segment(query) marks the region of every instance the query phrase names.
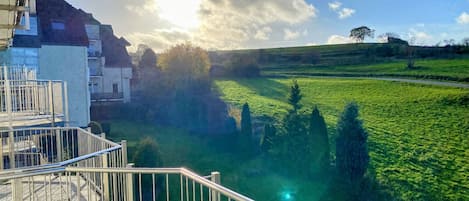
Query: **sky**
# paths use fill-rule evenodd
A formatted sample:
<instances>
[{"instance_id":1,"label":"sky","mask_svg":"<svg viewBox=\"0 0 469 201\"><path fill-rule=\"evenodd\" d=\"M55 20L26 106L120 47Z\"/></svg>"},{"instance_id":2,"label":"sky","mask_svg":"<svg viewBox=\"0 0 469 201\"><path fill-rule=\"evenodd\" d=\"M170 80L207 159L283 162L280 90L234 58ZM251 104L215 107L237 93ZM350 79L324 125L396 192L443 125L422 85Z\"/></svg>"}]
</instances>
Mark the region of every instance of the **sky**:
<instances>
[{"instance_id":1,"label":"sky","mask_svg":"<svg viewBox=\"0 0 469 201\"><path fill-rule=\"evenodd\" d=\"M454 39L457 43L469 35L469 0L341 0L337 1L319 0L66 0L71 4L90 13L103 24L112 24L116 35L126 38L133 45L128 49L133 52L139 44L145 44L160 52L178 43L189 42L210 50L263 48L314 45L347 43L352 42L348 37L351 29L360 26L367 26L375 30L375 37L387 32L397 33L402 39L411 40L416 45L434 45L445 40ZM376 37L365 42L379 42L380 38Z\"/></svg>"}]
</instances>

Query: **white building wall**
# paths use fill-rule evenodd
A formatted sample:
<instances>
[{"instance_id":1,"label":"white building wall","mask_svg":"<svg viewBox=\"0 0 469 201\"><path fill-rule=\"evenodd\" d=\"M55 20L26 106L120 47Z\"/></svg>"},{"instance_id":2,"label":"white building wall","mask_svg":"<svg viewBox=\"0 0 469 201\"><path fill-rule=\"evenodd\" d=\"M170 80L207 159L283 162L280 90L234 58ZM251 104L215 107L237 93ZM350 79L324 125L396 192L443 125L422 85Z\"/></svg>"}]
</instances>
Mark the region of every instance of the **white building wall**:
<instances>
[{"instance_id":1,"label":"white building wall","mask_svg":"<svg viewBox=\"0 0 469 201\"><path fill-rule=\"evenodd\" d=\"M132 77L132 68L130 67L123 68L117 67L105 67L103 68L103 72L102 83L103 93L112 93L113 91L113 84L117 84L118 88L118 92L123 92L124 100L124 102L130 102L131 98L130 87L130 80Z\"/></svg>"},{"instance_id":2,"label":"white building wall","mask_svg":"<svg viewBox=\"0 0 469 201\"><path fill-rule=\"evenodd\" d=\"M38 63L38 55L39 49L37 48L25 48L13 47L1 52L0 53L0 65L4 65L14 67L25 67L35 69L37 70L39 66Z\"/></svg>"},{"instance_id":3,"label":"white building wall","mask_svg":"<svg viewBox=\"0 0 469 201\"><path fill-rule=\"evenodd\" d=\"M57 80L62 80L67 82L68 99L68 103L70 122L70 126L86 127L90 121L90 96L88 84L89 80L87 53L87 48L79 46L55 46L43 45L41 49L39 49L39 64L38 79Z\"/></svg>"}]
</instances>

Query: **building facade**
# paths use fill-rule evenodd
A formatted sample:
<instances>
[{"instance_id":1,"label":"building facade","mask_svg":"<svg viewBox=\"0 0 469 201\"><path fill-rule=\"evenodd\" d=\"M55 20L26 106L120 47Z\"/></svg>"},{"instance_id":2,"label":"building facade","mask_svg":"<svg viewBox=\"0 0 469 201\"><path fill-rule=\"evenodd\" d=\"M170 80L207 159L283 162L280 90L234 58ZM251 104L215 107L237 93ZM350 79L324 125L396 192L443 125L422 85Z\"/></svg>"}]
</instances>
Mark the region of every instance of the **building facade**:
<instances>
[{"instance_id":1,"label":"building facade","mask_svg":"<svg viewBox=\"0 0 469 201\"><path fill-rule=\"evenodd\" d=\"M86 127L90 121L90 93L88 87L89 80L88 59L88 40L83 21L74 17L80 13L65 1L59 0L43 0L35 2L30 2L29 21L29 30L15 29L12 46L10 48L0 52L0 65L18 67L25 67L36 70L38 79L49 80L62 80L67 83L68 99L70 105L69 112L69 125L81 127ZM25 23L24 19L19 23Z\"/></svg>"},{"instance_id":2,"label":"building facade","mask_svg":"<svg viewBox=\"0 0 469 201\"><path fill-rule=\"evenodd\" d=\"M123 37L119 38L115 36L113 31L112 26L102 24L98 21L90 14L80 10L81 14L81 17L85 23L86 32L89 40L88 53L88 64L90 71L90 80L89 84L91 95L91 101L96 103L117 102L129 103L131 99L130 86L130 81L132 77L132 68L131 59L126 49L126 47L130 45Z\"/></svg>"}]
</instances>

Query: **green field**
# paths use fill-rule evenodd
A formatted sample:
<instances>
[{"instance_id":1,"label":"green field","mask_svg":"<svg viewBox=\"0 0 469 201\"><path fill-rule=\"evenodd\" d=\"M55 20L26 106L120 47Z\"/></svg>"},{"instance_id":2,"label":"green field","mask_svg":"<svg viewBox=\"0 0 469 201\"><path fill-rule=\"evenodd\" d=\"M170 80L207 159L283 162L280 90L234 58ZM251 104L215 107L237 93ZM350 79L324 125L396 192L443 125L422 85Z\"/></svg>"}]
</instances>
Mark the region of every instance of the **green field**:
<instances>
[{"instance_id":1,"label":"green field","mask_svg":"<svg viewBox=\"0 0 469 201\"><path fill-rule=\"evenodd\" d=\"M337 79L315 79L299 78L298 82L304 95L302 102L305 110L310 110L313 105L317 105L324 115L330 130L330 137L333 144L334 130L338 115L347 101L356 101L361 107L361 116L369 133L369 144L372 168L379 182L392 190L393 195L404 200L469 200L469 92L465 89L447 88L441 87L373 80ZM257 79L220 80L215 83L225 101L239 108L245 102L249 102L252 112L258 116L270 116L280 120L290 106L285 102L291 80L287 79L274 79L261 78Z\"/></svg>"},{"instance_id":2,"label":"green field","mask_svg":"<svg viewBox=\"0 0 469 201\"><path fill-rule=\"evenodd\" d=\"M232 143L234 136L214 135L206 136L192 135L177 129L159 127L149 124L127 121L111 121L111 132L107 137L115 141L128 140L130 161L138 143L138 141L147 136L155 138L160 146L161 156L165 167L186 167L193 170L202 175L209 175L211 171L220 171L222 184L243 194L260 201L280 201L281 193L286 192L292 193L297 201L303 200L311 201L318 200L325 190L326 185L318 181L307 181L299 179L288 178L278 174L270 170L262 157L250 158L240 156L239 152Z\"/></svg>"},{"instance_id":3,"label":"green field","mask_svg":"<svg viewBox=\"0 0 469 201\"><path fill-rule=\"evenodd\" d=\"M263 73L267 75L315 75L362 76L390 76L411 77L433 79L438 79L469 82L469 59L434 59L430 60L416 60L415 65L417 68L412 70L406 69L407 61L404 60L382 63L363 65L349 65L327 66L319 66L303 64L297 65L280 65L264 66L262 69Z\"/></svg>"}]
</instances>

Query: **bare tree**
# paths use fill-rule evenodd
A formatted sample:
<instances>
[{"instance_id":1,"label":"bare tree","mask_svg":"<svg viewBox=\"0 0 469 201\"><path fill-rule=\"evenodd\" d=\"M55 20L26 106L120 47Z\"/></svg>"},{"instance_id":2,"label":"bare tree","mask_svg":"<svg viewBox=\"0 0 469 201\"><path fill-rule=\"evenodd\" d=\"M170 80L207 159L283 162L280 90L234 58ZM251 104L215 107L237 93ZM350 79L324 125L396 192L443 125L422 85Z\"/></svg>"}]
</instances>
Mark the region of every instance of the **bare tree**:
<instances>
[{"instance_id":1,"label":"bare tree","mask_svg":"<svg viewBox=\"0 0 469 201\"><path fill-rule=\"evenodd\" d=\"M396 33L391 32L387 32L378 36L378 40L382 42L389 42L389 39L392 38L400 39L400 36Z\"/></svg>"},{"instance_id":2,"label":"bare tree","mask_svg":"<svg viewBox=\"0 0 469 201\"><path fill-rule=\"evenodd\" d=\"M467 37L463 39L461 43L463 46L469 47L469 37Z\"/></svg>"},{"instance_id":3,"label":"bare tree","mask_svg":"<svg viewBox=\"0 0 469 201\"><path fill-rule=\"evenodd\" d=\"M413 45L415 42L416 38L414 37L413 37L409 40L409 44L407 46L407 57L408 55L407 69L414 69L415 67L414 55L415 51L415 47Z\"/></svg>"},{"instance_id":4,"label":"bare tree","mask_svg":"<svg viewBox=\"0 0 469 201\"><path fill-rule=\"evenodd\" d=\"M446 46L454 46L456 44L454 39L447 39L443 40L443 42L445 45Z\"/></svg>"}]
</instances>

